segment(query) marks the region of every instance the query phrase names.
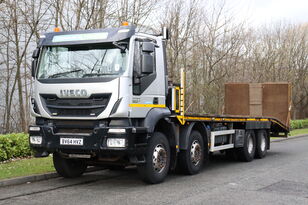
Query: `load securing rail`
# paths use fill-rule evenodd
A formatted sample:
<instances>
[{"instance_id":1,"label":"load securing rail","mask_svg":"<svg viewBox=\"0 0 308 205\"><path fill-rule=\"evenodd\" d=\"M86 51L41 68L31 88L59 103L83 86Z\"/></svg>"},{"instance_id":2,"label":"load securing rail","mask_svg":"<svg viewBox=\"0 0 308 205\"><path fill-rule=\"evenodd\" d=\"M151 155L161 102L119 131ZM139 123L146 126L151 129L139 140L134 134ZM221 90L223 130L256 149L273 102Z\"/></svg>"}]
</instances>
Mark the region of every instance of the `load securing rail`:
<instances>
[{"instance_id":1,"label":"load securing rail","mask_svg":"<svg viewBox=\"0 0 308 205\"><path fill-rule=\"evenodd\" d=\"M180 115L177 115L177 118L183 126L185 123L185 81L186 76L183 67L181 70L181 77L180 92L179 103L180 111Z\"/></svg>"}]
</instances>

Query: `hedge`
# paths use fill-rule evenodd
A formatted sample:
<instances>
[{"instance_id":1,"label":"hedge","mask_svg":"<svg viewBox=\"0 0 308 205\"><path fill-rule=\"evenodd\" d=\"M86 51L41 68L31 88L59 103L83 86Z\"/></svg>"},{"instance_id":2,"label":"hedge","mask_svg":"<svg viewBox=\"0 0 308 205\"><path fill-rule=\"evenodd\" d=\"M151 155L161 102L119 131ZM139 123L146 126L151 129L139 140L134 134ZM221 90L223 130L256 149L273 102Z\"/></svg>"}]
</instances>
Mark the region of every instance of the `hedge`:
<instances>
[{"instance_id":1,"label":"hedge","mask_svg":"<svg viewBox=\"0 0 308 205\"><path fill-rule=\"evenodd\" d=\"M22 133L11 133L13 134L0 135L0 162L3 161L8 160L12 158L24 157L31 156L32 153L30 147L29 148L28 134Z\"/></svg>"},{"instance_id":2,"label":"hedge","mask_svg":"<svg viewBox=\"0 0 308 205\"><path fill-rule=\"evenodd\" d=\"M291 120L291 129L295 129L308 128L308 119L305 119L301 120Z\"/></svg>"}]
</instances>

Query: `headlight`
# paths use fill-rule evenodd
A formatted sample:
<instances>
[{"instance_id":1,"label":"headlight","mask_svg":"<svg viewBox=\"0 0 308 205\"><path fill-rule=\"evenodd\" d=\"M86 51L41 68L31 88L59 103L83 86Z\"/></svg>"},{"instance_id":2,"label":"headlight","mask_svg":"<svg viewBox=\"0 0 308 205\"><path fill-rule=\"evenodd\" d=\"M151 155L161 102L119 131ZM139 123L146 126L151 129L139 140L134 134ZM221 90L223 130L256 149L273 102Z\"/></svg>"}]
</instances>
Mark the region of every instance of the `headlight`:
<instances>
[{"instance_id":1,"label":"headlight","mask_svg":"<svg viewBox=\"0 0 308 205\"><path fill-rule=\"evenodd\" d=\"M30 136L30 142L31 144L35 144L39 145L42 144L42 137L40 136Z\"/></svg>"},{"instance_id":2,"label":"headlight","mask_svg":"<svg viewBox=\"0 0 308 205\"><path fill-rule=\"evenodd\" d=\"M125 147L125 142L127 141L123 138L108 138L107 141L107 146L110 147L114 147L114 148L116 147L121 148Z\"/></svg>"},{"instance_id":3,"label":"headlight","mask_svg":"<svg viewBox=\"0 0 308 205\"><path fill-rule=\"evenodd\" d=\"M40 127L29 127L29 131L40 131Z\"/></svg>"},{"instance_id":4,"label":"headlight","mask_svg":"<svg viewBox=\"0 0 308 205\"><path fill-rule=\"evenodd\" d=\"M127 132L126 131L125 129L121 129L111 128L108 130L108 133L122 134Z\"/></svg>"},{"instance_id":5,"label":"headlight","mask_svg":"<svg viewBox=\"0 0 308 205\"><path fill-rule=\"evenodd\" d=\"M40 113L36 100L33 98L31 98L31 103L33 110L36 114L40 114Z\"/></svg>"}]
</instances>

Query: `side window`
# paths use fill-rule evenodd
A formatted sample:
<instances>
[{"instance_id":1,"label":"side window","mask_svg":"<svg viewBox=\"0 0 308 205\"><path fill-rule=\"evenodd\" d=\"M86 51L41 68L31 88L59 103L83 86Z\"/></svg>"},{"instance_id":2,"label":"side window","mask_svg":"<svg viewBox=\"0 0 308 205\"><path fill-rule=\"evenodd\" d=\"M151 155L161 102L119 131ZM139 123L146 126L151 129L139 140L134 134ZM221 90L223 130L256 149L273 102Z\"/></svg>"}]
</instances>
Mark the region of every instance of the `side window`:
<instances>
[{"instance_id":1,"label":"side window","mask_svg":"<svg viewBox=\"0 0 308 205\"><path fill-rule=\"evenodd\" d=\"M141 68L141 53L140 48L141 42L137 41L135 41L134 57L133 66L133 94L136 95L140 95L140 86Z\"/></svg>"},{"instance_id":2,"label":"side window","mask_svg":"<svg viewBox=\"0 0 308 205\"><path fill-rule=\"evenodd\" d=\"M137 41L135 41L134 57L134 63L133 61L134 70L133 68L134 74L134 76L136 72L137 76L139 74L141 74L141 52L140 45L141 47L141 42Z\"/></svg>"},{"instance_id":3,"label":"side window","mask_svg":"<svg viewBox=\"0 0 308 205\"><path fill-rule=\"evenodd\" d=\"M149 41L135 41L134 57L133 70L133 94L136 95L140 95L151 83L155 78L156 76L155 54L155 45L153 42Z\"/></svg>"}]
</instances>

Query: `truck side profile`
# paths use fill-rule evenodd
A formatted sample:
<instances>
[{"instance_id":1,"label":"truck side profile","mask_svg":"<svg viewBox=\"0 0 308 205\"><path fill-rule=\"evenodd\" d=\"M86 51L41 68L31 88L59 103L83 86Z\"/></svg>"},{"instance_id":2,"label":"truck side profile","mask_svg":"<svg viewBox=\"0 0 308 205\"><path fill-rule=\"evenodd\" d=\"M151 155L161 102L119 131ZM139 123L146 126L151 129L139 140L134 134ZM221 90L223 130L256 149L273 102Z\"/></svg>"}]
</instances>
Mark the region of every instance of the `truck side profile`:
<instances>
[{"instance_id":1,"label":"truck side profile","mask_svg":"<svg viewBox=\"0 0 308 205\"><path fill-rule=\"evenodd\" d=\"M167 33L165 29L162 35L152 35L136 32L134 26L122 26L118 28L113 28L79 31L55 32L47 33L41 36L37 49L33 52L32 73L34 80L34 88L31 100L31 108L32 114L35 118L35 124L29 127L29 140L36 157L45 157L53 153L53 160L56 171L63 177L77 177L83 174L88 166L121 167L128 165L136 165L141 178L147 183L160 183L165 179L170 169L178 168L187 174L197 174L208 159L211 152L224 151L236 154L243 161L251 161L255 158L264 158L270 146L270 136L279 133L287 133L289 128L276 119L263 117L223 116L185 114L185 75L183 71L180 85L168 83L167 59L166 52Z\"/></svg>"}]
</instances>

